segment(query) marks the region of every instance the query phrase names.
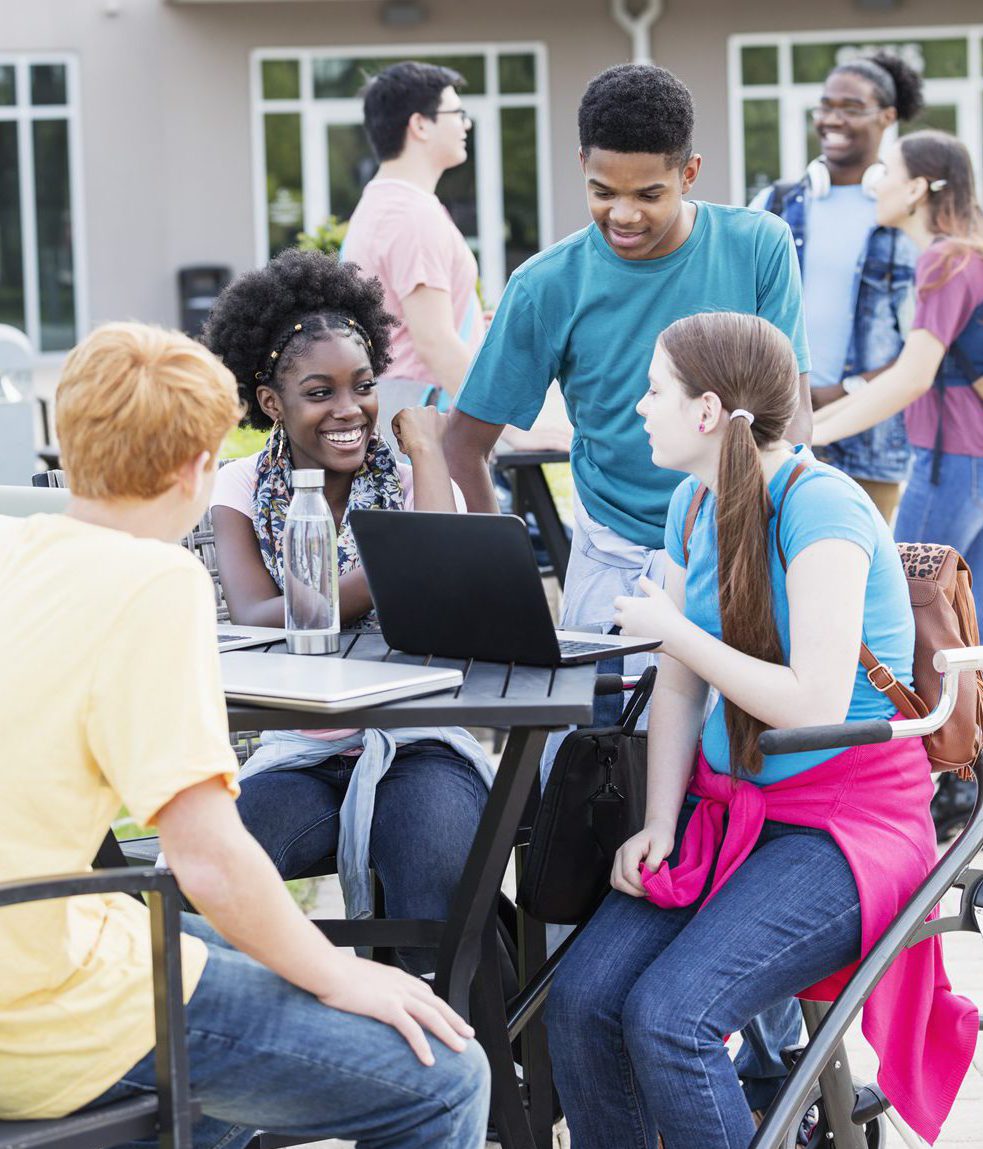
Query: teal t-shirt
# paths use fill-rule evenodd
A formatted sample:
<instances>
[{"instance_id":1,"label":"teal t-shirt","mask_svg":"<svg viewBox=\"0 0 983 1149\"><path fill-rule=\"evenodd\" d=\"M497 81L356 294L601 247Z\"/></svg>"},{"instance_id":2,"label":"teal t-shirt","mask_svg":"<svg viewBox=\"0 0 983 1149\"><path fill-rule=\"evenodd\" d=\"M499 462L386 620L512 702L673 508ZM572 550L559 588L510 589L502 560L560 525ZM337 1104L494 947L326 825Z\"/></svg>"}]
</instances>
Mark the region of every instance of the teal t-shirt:
<instances>
[{"instance_id":1,"label":"teal t-shirt","mask_svg":"<svg viewBox=\"0 0 983 1149\"><path fill-rule=\"evenodd\" d=\"M914 645L914 622L904 572L890 530L864 491L840 470L818 462L808 449L799 445L794 458L785 462L768 485L773 507L779 504L792 469L801 461L809 466L787 492L782 518L782 544L788 564L809 545L824 539L847 539L861 547L870 559L863 611L862 637L870 649L906 685L911 686ZM684 561L682 539L685 519L699 480L691 476L680 484L671 501L666 529L666 551L673 562L686 569L686 617L716 638L722 638L719 602L715 496L709 491L701 506L689 542L689 562ZM776 515L773 511L770 524L769 557L774 614L786 663L790 652L789 608L784 570L778 555L775 534ZM780 781L822 763L840 750L765 756L761 773L748 778L761 786ZM858 664L847 718L851 721L893 716L894 704L870 684L858 658ZM702 731L703 752L715 772L730 773L730 747L726 729L723 698L719 698Z\"/></svg>"},{"instance_id":2,"label":"teal t-shirt","mask_svg":"<svg viewBox=\"0 0 983 1149\"><path fill-rule=\"evenodd\" d=\"M480 420L529 428L540 410L552 379L559 381L574 431L570 458L577 489L589 515L630 542L661 549L669 501L683 474L653 467L646 435L634 407L647 388L647 373L657 336L674 320L702 312L727 310L761 315L791 338L803 373L809 369L798 264L787 224L771 213L698 202L694 228L682 246L666 257L632 262L616 255L593 224L530 259L512 275L492 324L456 399L458 409Z\"/></svg>"}]
</instances>

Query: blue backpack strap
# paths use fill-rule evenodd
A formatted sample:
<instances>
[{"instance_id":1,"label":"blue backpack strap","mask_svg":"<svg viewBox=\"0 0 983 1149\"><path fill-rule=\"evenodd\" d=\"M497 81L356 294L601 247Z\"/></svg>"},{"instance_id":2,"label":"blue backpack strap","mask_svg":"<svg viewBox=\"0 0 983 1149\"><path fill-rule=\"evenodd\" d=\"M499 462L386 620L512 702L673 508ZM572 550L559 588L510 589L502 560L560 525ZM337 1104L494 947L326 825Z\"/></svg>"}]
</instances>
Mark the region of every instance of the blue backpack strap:
<instances>
[{"instance_id":1,"label":"blue backpack strap","mask_svg":"<svg viewBox=\"0 0 983 1149\"><path fill-rule=\"evenodd\" d=\"M945 372L947 363L951 361L957 371L962 375L982 404L983 399L973 386L978 378L975 366L965 351L954 341L947 351L940 365L932 387L938 398L938 417L934 445L930 480L933 486L939 486L941 475L941 463L944 452L944 421L945 409L944 405L946 389Z\"/></svg>"}]
</instances>

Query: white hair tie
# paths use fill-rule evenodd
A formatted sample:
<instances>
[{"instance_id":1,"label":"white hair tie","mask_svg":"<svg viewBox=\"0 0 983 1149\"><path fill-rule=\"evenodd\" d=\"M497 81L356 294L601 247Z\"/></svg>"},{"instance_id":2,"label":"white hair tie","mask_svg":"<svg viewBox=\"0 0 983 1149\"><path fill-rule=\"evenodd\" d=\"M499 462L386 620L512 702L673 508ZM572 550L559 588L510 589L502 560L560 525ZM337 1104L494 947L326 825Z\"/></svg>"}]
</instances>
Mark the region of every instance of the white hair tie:
<instances>
[{"instance_id":1,"label":"white hair tie","mask_svg":"<svg viewBox=\"0 0 983 1149\"><path fill-rule=\"evenodd\" d=\"M746 419L749 425L753 425L755 418L753 414L746 410L738 408L734 410L730 413L730 419L733 420L739 418Z\"/></svg>"}]
</instances>

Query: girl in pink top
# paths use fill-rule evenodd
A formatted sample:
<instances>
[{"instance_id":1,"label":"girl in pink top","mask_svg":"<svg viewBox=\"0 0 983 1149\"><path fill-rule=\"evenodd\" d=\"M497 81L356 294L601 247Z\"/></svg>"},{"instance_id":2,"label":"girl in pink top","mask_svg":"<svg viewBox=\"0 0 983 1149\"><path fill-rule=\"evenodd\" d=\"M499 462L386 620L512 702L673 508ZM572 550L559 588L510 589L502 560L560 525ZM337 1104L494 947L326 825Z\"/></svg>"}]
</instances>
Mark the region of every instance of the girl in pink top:
<instances>
[{"instance_id":1,"label":"girl in pink top","mask_svg":"<svg viewBox=\"0 0 983 1149\"><path fill-rule=\"evenodd\" d=\"M220 469L212 502L218 568L233 623L284 626L282 538L294 467L324 470L324 494L337 526L342 622L351 629L372 626L372 601L349 526L351 508L409 509L451 512L457 504L441 447L444 417L432 408L405 409L393 419L393 431L413 467L401 467L378 432L377 376L388 366L393 318L384 310L381 284L318 252L287 250L261 269L241 275L219 296L206 325L204 341L235 374L251 426L272 429L263 451ZM438 736L400 743L374 794L368 855L382 886L389 917L445 919L487 797L483 751L466 731L451 731L456 749ZM262 746L248 765L238 805L244 823L270 854L285 879L322 866L339 850L339 815L357 768L359 750L348 752L355 730L264 736ZM434 952L417 950L399 954L407 968L423 974L434 969Z\"/></svg>"},{"instance_id":2,"label":"girl in pink top","mask_svg":"<svg viewBox=\"0 0 983 1149\"><path fill-rule=\"evenodd\" d=\"M973 572L977 614L983 614L983 500L980 488L983 459L983 219L977 202L970 154L961 142L941 132L925 131L904 137L887 155L885 175L877 186L877 223L904 231L922 251L916 270L916 300L912 329L897 361L863 388L816 413L814 440L820 446L859 432L898 411L905 410L907 431L914 450L914 467L899 509L894 535L901 541L945 543L961 552Z\"/></svg>"},{"instance_id":3,"label":"girl in pink top","mask_svg":"<svg viewBox=\"0 0 983 1149\"><path fill-rule=\"evenodd\" d=\"M763 729L840 723L848 716L890 716L893 709L858 666L861 637L899 679L910 680L914 627L900 560L885 522L857 483L782 438L797 403L797 365L788 339L760 317L713 312L679 320L661 334L650 366L650 389L639 403L655 465L693 473L677 489L667 513L665 590L642 579L640 597L615 599L616 619L625 631L662 638L662 660L651 705L646 823L616 854L611 892L560 964L547 1006L552 1062L574 1149L654 1149L660 1136L668 1149L746 1149L756 1127L724 1040L762 1012L792 995L829 998L932 867L935 856L929 764L920 741L828 753L762 756L757 743ZM950 993L937 938L902 957L869 1001L863 1027L882 1060L881 1085L902 1116L922 1135L933 1140L973 1056L978 1018L973 1004ZM701 503L693 500L698 481L708 489ZM721 699L706 715L710 687Z\"/></svg>"}]
</instances>

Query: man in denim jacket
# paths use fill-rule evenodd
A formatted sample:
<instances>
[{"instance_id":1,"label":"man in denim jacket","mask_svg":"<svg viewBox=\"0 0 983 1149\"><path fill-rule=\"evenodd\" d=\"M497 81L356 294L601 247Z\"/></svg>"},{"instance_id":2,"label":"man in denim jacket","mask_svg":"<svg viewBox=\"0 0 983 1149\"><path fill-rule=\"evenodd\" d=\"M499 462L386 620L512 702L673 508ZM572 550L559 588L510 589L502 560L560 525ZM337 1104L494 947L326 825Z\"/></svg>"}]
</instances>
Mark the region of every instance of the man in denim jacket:
<instances>
[{"instance_id":1,"label":"man in denim jacket","mask_svg":"<svg viewBox=\"0 0 983 1149\"><path fill-rule=\"evenodd\" d=\"M766 187L750 206L768 209L786 220L792 232L803 278L806 325L813 363L810 379L814 407L820 407L857 389L895 360L904 342L903 318L912 287L917 251L901 233L875 225L872 183L880 173L878 156L884 131L893 123L916 114L921 105L920 78L898 58L884 53L840 65L827 77L819 104L811 110L823 152L798 183ZM827 447L825 457L861 484L890 523L908 469L910 453L902 415L896 415L869 430Z\"/></svg>"}]
</instances>

